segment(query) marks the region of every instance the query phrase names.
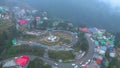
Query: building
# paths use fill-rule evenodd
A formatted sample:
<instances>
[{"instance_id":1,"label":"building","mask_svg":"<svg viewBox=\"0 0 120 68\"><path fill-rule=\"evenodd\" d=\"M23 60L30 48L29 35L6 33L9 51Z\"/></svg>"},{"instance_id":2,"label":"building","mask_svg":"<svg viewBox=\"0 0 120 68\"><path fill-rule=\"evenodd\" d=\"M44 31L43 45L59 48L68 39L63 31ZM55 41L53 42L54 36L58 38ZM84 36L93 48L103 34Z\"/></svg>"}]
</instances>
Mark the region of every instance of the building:
<instances>
[{"instance_id":1,"label":"building","mask_svg":"<svg viewBox=\"0 0 120 68\"><path fill-rule=\"evenodd\" d=\"M25 56L16 57L13 59L5 61L4 65L3 63L3 68L24 68L26 66L30 59L29 56L23 55Z\"/></svg>"},{"instance_id":2,"label":"building","mask_svg":"<svg viewBox=\"0 0 120 68\"><path fill-rule=\"evenodd\" d=\"M88 31L88 28L86 27L82 27L84 28L80 28L81 31L86 32Z\"/></svg>"}]
</instances>

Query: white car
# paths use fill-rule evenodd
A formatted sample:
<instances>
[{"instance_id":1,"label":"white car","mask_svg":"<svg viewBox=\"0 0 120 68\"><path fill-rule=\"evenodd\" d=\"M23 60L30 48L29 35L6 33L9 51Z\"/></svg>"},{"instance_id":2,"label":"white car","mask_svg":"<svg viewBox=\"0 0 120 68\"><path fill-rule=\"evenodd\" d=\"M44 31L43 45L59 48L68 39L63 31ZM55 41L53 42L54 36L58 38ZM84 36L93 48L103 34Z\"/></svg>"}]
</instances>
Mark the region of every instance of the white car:
<instances>
[{"instance_id":1,"label":"white car","mask_svg":"<svg viewBox=\"0 0 120 68\"><path fill-rule=\"evenodd\" d=\"M29 43L32 43L32 41L29 41Z\"/></svg>"},{"instance_id":2,"label":"white car","mask_svg":"<svg viewBox=\"0 0 120 68\"><path fill-rule=\"evenodd\" d=\"M82 52L80 49L79 53L81 54Z\"/></svg>"},{"instance_id":3,"label":"white car","mask_svg":"<svg viewBox=\"0 0 120 68\"><path fill-rule=\"evenodd\" d=\"M55 63L53 63L57 66L59 64Z\"/></svg>"},{"instance_id":4,"label":"white car","mask_svg":"<svg viewBox=\"0 0 120 68\"><path fill-rule=\"evenodd\" d=\"M89 58L88 62L92 61L90 60Z\"/></svg>"},{"instance_id":5,"label":"white car","mask_svg":"<svg viewBox=\"0 0 120 68\"><path fill-rule=\"evenodd\" d=\"M84 64L81 66L86 66Z\"/></svg>"},{"instance_id":6,"label":"white car","mask_svg":"<svg viewBox=\"0 0 120 68\"><path fill-rule=\"evenodd\" d=\"M89 59L86 63L86 65L90 63L91 60Z\"/></svg>"},{"instance_id":7,"label":"white car","mask_svg":"<svg viewBox=\"0 0 120 68\"><path fill-rule=\"evenodd\" d=\"M75 37L78 38L78 36Z\"/></svg>"},{"instance_id":8,"label":"white car","mask_svg":"<svg viewBox=\"0 0 120 68\"><path fill-rule=\"evenodd\" d=\"M84 63L87 65L89 62Z\"/></svg>"},{"instance_id":9,"label":"white car","mask_svg":"<svg viewBox=\"0 0 120 68\"><path fill-rule=\"evenodd\" d=\"M81 56L82 58L85 54L85 53L84 51Z\"/></svg>"},{"instance_id":10,"label":"white car","mask_svg":"<svg viewBox=\"0 0 120 68\"><path fill-rule=\"evenodd\" d=\"M77 65L73 63L72 66L73 66Z\"/></svg>"}]
</instances>

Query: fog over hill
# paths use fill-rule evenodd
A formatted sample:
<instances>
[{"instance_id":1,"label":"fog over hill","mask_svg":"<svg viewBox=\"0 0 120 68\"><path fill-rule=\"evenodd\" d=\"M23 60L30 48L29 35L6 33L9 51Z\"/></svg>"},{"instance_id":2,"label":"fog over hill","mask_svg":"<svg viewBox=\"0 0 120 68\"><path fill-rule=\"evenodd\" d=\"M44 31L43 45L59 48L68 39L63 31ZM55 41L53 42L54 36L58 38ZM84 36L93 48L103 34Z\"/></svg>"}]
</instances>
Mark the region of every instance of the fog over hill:
<instances>
[{"instance_id":1,"label":"fog over hill","mask_svg":"<svg viewBox=\"0 0 120 68\"><path fill-rule=\"evenodd\" d=\"M105 1L101 0L23 0L23 2L25 2L29 4L34 8L41 10L42 9L47 11L49 15L49 16L53 17L54 16L62 18L68 20L72 21L75 25L80 24L78 23L83 23L90 27L94 27L95 25L95 27L104 28L106 29L114 32L115 31L119 31L120 33L120 26L119 28L120 22L120 8L118 7L114 7L116 6L112 7L109 1L108 3L108 0L103 0Z\"/></svg>"}]
</instances>

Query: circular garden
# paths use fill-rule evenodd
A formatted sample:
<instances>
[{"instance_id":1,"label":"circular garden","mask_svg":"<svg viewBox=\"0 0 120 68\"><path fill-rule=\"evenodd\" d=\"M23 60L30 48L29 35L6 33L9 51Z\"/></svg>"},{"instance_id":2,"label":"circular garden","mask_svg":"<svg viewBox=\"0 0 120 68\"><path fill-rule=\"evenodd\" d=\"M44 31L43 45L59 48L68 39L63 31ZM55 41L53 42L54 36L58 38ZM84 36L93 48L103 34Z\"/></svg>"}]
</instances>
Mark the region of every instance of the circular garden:
<instances>
[{"instance_id":1,"label":"circular garden","mask_svg":"<svg viewBox=\"0 0 120 68\"><path fill-rule=\"evenodd\" d=\"M44 45L53 46L58 45L62 45L60 46L70 44L72 41L72 37L70 33L63 31L50 31L52 32L47 32L43 35L40 37L39 42L40 43Z\"/></svg>"}]
</instances>

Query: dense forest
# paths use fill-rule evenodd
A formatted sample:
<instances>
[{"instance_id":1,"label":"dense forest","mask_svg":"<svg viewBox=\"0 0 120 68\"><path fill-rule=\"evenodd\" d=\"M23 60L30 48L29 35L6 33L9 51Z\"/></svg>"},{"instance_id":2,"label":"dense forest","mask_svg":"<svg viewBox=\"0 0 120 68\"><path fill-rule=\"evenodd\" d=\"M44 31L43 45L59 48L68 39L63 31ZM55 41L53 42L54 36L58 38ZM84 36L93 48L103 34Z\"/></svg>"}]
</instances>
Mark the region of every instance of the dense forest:
<instances>
[{"instance_id":1,"label":"dense forest","mask_svg":"<svg viewBox=\"0 0 120 68\"><path fill-rule=\"evenodd\" d=\"M3 27L0 27L0 52L2 52L5 49L10 47L12 43L11 41L12 41L12 39L14 39L14 37L16 37L18 35L16 34L17 33L14 27L12 26L11 27L5 26L4 25L0 24L0 26L8 27L8 28L3 28ZM1 53L0 53L1 54Z\"/></svg>"}]
</instances>

